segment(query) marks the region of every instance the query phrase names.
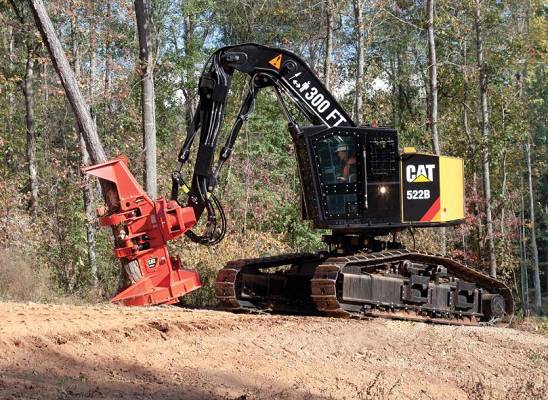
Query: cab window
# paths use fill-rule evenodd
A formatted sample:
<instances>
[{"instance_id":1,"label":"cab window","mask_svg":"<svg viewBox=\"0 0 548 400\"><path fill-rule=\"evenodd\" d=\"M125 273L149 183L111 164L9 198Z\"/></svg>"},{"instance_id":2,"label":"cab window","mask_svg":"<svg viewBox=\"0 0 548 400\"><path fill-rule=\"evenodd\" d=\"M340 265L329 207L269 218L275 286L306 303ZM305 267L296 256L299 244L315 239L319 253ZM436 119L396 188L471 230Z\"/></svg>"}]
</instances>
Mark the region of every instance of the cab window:
<instances>
[{"instance_id":1,"label":"cab window","mask_svg":"<svg viewBox=\"0 0 548 400\"><path fill-rule=\"evenodd\" d=\"M345 136L335 135L327 138L319 142L317 149L319 160L319 171L322 184L357 183L356 152L356 140L355 136Z\"/></svg>"},{"instance_id":2,"label":"cab window","mask_svg":"<svg viewBox=\"0 0 548 400\"><path fill-rule=\"evenodd\" d=\"M326 217L331 218L345 218L359 215L358 188L358 179L357 156L358 140L356 135L352 134L345 135L341 134L339 135L330 135L318 139L315 144L316 158L322 196L322 201Z\"/></svg>"}]
</instances>

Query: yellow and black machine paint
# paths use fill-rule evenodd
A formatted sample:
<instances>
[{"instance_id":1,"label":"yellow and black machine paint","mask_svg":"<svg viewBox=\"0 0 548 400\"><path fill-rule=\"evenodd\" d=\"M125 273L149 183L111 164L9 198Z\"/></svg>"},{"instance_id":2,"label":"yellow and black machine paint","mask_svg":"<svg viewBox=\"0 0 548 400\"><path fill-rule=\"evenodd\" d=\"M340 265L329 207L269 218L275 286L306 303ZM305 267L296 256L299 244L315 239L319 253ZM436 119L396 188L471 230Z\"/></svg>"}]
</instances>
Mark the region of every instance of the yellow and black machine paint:
<instances>
[{"instance_id":1,"label":"yellow and black machine paint","mask_svg":"<svg viewBox=\"0 0 548 400\"><path fill-rule=\"evenodd\" d=\"M403 222L426 223L447 223L464 219L464 203L463 160L459 158L409 152L404 151L401 158L400 170L401 184L401 213Z\"/></svg>"}]
</instances>

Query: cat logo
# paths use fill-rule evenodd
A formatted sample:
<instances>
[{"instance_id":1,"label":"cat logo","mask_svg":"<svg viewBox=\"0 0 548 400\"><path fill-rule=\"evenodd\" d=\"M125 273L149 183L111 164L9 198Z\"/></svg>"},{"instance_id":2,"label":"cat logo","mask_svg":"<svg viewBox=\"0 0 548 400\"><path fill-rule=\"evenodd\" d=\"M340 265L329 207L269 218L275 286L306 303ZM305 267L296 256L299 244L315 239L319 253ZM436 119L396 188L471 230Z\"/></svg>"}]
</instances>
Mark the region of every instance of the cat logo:
<instances>
[{"instance_id":1,"label":"cat logo","mask_svg":"<svg viewBox=\"0 0 548 400\"><path fill-rule=\"evenodd\" d=\"M417 165L408 165L406 168L406 178L407 182L412 183L424 183L433 182L433 180L435 165L433 164L419 164Z\"/></svg>"},{"instance_id":2,"label":"cat logo","mask_svg":"<svg viewBox=\"0 0 548 400\"><path fill-rule=\"evenodd\" d=\"M269 63L270 64L275 67L275 68L279 70L281 66L282 56L282 54L278 54L278 55L270 60Z\"/></svg>"}]
</instances>

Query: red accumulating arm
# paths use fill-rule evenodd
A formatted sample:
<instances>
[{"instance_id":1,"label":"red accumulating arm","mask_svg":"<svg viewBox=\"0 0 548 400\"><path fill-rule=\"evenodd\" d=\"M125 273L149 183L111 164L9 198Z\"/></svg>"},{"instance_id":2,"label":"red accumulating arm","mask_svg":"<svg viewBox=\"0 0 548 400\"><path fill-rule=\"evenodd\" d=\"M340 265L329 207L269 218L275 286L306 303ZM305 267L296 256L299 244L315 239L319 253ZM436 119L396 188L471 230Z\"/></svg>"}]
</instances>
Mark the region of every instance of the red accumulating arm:
<instances>
[{"instance_id":1,"label":"red accumulating arm","mask_svg":"<svg viewBox=\"0 0 548 400\"><path fill-rule=\"evenodd\" d=\"M182 207L175 201L168 201L161 197L154 201L150 199L128 169L127 158L122 156L110 161L84 168L84 172L115 185L117 193L117 207L106 212L98 210L100 226L112 226L116 236L115 255L131 270L132 284L117 294L111 301L129 305L141 305L174 304L182 296L201 287L198 272L183 268L180 258L170 257L166 242L176 239L197 223L192 207Z\"/></svg>"}]
</instances>

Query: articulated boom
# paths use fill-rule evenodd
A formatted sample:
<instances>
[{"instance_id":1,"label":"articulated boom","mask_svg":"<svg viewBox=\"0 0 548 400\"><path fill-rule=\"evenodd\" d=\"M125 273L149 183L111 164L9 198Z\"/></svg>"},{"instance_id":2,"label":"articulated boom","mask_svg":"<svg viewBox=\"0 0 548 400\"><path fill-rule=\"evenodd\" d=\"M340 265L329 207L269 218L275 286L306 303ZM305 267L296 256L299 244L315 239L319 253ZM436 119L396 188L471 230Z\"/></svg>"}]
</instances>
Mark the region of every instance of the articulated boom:
<instances>
[{"instance_id":1,"label":"articulated boom","mask_svg":"<svg viewBox=\"0 0 548 400\"><path fill-rule=\"evenodd\" d=\"M186 234L193 240L205 244L216 244L222 239L226 225L221 207L212 192L216 185L222 167L231 154L240 129L252 111L254 102L260 90L265 87L273 87L288 123L289 130L295 141L302 131L290 114L283 100L282 94L286 95L309 121L312 125L328 127L343 126L356 126L350 117L307 65L297 56L291 52L250 43L222 48L212 54L200 79L199 89L200 99L192 123L188 129L186 139L179 154L179 164L173 175L172 200L177 198L179 187L187 187L181 174L182 167L189 159L190 151L197 133L200 133L198 149L189 195L189 206L193 207L198 218L206 208L208 217L208 225L204 234L199 236L191 231ZM213 168L214 155L225 111L228 96L234 71L239 71L250 76L247 94L225 143L220 152L216 166ZM217 211L221 217L221 226L217 227Z\"/></svg>"}]
</instances>

